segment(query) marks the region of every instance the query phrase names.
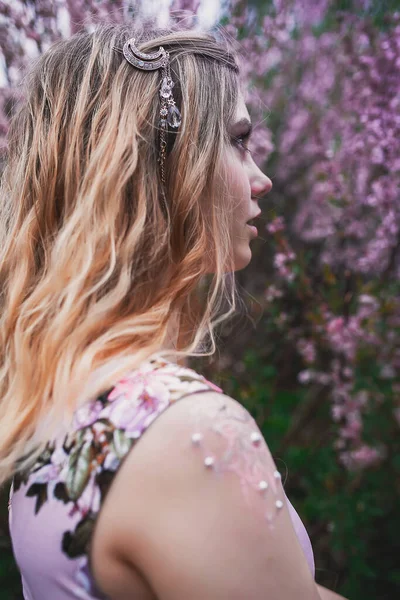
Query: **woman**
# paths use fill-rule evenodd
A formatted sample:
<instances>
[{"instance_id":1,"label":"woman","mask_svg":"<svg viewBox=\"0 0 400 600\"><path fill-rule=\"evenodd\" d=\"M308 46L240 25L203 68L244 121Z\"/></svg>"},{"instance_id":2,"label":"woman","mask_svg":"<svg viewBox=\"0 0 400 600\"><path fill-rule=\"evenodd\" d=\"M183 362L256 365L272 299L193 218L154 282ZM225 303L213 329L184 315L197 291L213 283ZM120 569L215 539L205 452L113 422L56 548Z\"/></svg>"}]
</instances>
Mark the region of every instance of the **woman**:
<instances>
[{"instance_id":1,"label":"woman","mask_svg":"<svg viewBox=\"0 0 400 600\"><path fill-rule=\"evenodd\" d=\"M249 264L254 230L246 223L259 214L258 198L271 190L271 180L257 168L247 147L251 126L238 81L238 68L232 51L213 35L180 31L139 31L123 26L106 25L55 44L33 66L27 79L26 100L14 118L9 133L9 155L2 186L1 333L1 398L0 473L2 483L14 475L10 496L10 526L13 548L27 600L112 599L159 600L339 598L315 583L312 547L301 521L285 495L278 470L254 420L242 406L197 372L185 367L185 356L207 356L215 352L214 328L224 299L230 305L219 321L233 313L237 301L233 273ZM211 351L203 344L208 335Z\"/></svg>"}]
</instances>

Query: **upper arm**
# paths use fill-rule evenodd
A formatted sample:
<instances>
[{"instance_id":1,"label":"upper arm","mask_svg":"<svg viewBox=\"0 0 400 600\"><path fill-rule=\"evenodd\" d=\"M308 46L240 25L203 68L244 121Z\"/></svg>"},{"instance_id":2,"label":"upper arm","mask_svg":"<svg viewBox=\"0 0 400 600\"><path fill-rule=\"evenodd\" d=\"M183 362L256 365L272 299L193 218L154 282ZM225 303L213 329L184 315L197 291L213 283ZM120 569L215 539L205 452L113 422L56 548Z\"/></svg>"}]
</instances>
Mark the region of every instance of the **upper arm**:
<instances>
[{"instance_id":1,"label":"upper arm","mask_svg":"<svg viewBox=\"0 0 400 600\"><path fill-rule=\"evenodd\" d=\"M320 595L320 599L323 600L347 600L344 597L322 586L317 584L317 588Z\"/></svg>"},{"instance_id":2,"label":"upper arm","mask_svg":"<svg viewBox=\"0 0 400 600\"><path fill-rule=\"evenodd\" d=\"M292 524L281 481L276 476L276 467L263 437L259 443L250 435L259 430L254 420L238 402L219 393L205 392L188 396L167 409L150 427L128 455L115 479L106 500L114 533L115 553L125 561L140 570L160 600L276 600L319 599L319 594ZM266 481L268 485L266 492L256 488L259 481ZM193 442L192 435L197 432L203 436L199 445ZM203 462L206 456L213 457L214 463L208 466ZM273 515L272 524L268 524L266 515Z\"/></svg>"}]
</instances>

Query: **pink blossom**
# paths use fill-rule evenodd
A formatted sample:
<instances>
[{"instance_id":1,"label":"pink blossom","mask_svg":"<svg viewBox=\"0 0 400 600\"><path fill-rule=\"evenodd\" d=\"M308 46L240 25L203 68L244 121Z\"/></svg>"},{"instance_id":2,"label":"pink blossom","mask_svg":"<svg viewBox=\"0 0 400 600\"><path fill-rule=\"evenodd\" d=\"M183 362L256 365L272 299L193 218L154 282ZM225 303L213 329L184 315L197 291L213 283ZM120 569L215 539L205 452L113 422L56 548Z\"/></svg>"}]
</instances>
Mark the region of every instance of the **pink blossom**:
<instances>
[{"instance_id":1,"label":"pink blossom","mask_svg":"<svg viewBox=\"0 0 400 600\"><path fill-rule=\"evenodd\" d=\"M315 346L313 341L302 338L297 341L297 348L299 352L306 362L311 363L315 361L316 357L316 353Z\"/></svg>"},{"instance_id":2,"label":"pink blossom","mask_svg":"<svg viewBox=\"0 0 400 600\"><path fill-rule=\"evenodd\" d=\"M307 383L311 381L313 377L313 372L310 370L309 369L299 372L298 377L298 381L303 384Z\"/></svg>"},{"instance_id":3,"label":"pink blossom","mask_svg":"<svg viewBox=\"0 0 400 600\"><path fill-rule=\"evenodd\" d=\"M279 298L283 296L283 292L274 285L270 285L266 290L264 294L264 296L267 302L272 302L274 299Z\"/></svg>"},{"instance_id":4,"label":"pink blossom","mask_svg":"<svg viewBox=\"0 0 400 600\"><path fill-rule=\"evenodd\" d=\"M285 222L283 217L282 216L278 216L271 221L272 222L268 224L266 228L269 233L276 233L285 229Z\"/></svg>"},{"instance_id":5,"label":"pink blossom","mask_svg":"<svg viewBox=\"0 0 400 600\"><path fill-rule=\"evenodd\" d=\"M369 467L375 465L379 463L383 457L383 453L375 448L368 446L365 444L354 450L349 451L342 453L340 459L343 464L350 470L354 470Z\"/></svg>"}]
</instances>

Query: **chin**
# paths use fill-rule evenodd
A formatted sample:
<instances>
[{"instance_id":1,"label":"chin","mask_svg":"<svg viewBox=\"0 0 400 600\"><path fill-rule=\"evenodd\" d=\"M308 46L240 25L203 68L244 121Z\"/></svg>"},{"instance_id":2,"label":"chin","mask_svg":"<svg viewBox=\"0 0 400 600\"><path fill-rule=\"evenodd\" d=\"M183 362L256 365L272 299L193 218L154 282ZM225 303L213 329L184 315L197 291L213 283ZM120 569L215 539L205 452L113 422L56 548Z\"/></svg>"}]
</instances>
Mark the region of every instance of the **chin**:
<instances>
[{"instance_id":1,"label":"chin","mask_svg":"<svg viewBox=\"0 0 400 600\"><path fill-rule=\"evenodd\" d=\"M243 269L247 267L251 261L252 255L252 253L249 245L248 244L246 248L240 249L240 252L235 253L235 272Z\"/></svg>"}]
</instances>

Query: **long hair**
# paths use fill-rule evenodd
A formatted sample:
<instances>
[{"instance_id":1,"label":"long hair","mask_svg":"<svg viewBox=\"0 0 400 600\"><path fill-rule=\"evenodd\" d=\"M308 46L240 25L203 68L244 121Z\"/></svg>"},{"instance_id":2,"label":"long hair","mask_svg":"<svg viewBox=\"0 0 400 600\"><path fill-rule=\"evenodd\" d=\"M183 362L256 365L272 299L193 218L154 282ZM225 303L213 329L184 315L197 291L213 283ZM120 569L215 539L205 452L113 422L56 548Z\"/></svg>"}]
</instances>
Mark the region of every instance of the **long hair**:
<instances>
[{"instance_id":1,"label":"long hair","mask_svg":"<svg viewBox=\"0 0 400 600\"><path fill-rule=\"evenodd\" d=\"M214 34L170 29L144 32L126 25L105 24L55 43L34 63L24 79L24 100L13 118L8 135L8 157L1 184L0 213L0 484L35 460L50 439L66 429L78 405L112 387L114 381L153 356L185 357L214 355L216 349L214 327L235 313L237 298L229 225L228 199L220 192L224 145L229 142L227 125L234 115L238 93L238 66L228 44ZM160 71L146 72L133 68L114 47L120 48L132 36L145 53L164 47L170 54L174 96L183 118L178 134L168 133L166 203L161 192L158 161ZM178 317L179 339L176 350L161 351L171 316Z\"/></svg>"}]
</instances>

